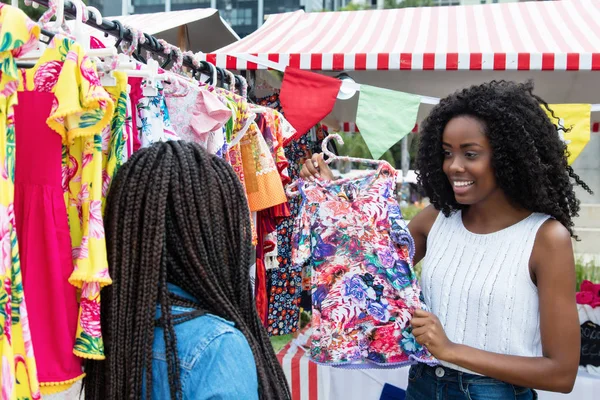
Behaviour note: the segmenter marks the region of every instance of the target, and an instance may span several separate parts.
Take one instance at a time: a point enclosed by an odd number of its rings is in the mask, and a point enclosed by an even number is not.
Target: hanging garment
[[[60,136],[46,125],[46,118],[50,113],[55,96],[50,92],[23,91],[18,94],[19,103],[15,108],[16,154],[15,189],[15,214],[20,250],[24,290],[26,294],[32,339],[35,346],[39,379],[43,384],[68,383],[83,378],[82,360],[73,353],[77,328],[78,305],[76,288],[67,281],[73,270],[71,254],[71,240],[62,184],[62,173],[61,169],[62,147]]]
[[[223,89],[210,86],[202,86],[202,88],[216,94],[221,101],[231,110],[232,115],[225,125],[224,145],[216,154],[223,157],[233,168],[241,183],[245,191],[247,198],[249,191],[246,182],[246,178],[242,153],[242,147],[240,143],[248,131],[255,117],[255,115],[249,111],[248,104],[245,98],[241,97]],[[254,219],[251,214],[251,223],[252,239],[253,245],[257,244],[258,240],[256,226]],[[216,141],[214,147],[219,147]]]
[[[177,89],[169,87],[169,92],[165,94],[166,98],[166,103],[169,110],[172,124],[179,135],[181,139],[201,144],[203,148],[207,149],[213,154],[216,152],[209,150],[209,141],[211,141],[212,132],[218,131],[223,132],[224,125],[232,118],[232,111],[218,98],[216,93],[212,93],[204,88],[194,87],[187,83],[178,82]]]
[[[297,229],[294,236],[293,265],[300,267],[309,262],[312,267],[312,315],[311,360],[321,364],[360,368],[404,366],[418,361],[435,364],[435,360],[428,351],[417,343],[412,333],[410,322],[415,309],[425,308],[421,300],[421,291],[411,265],[414,252],[414,245],[394,196],[396,172],[388,163],[383,163],[378,170],[358,179],[343,179],[331,182],[319,181],[306,184],[300,189],[303,199]]]
[[[274,159],[283,185],[286,185],[291,182],[288,170],[289,163],[285,155],[285,151],[284,144],[295,134],[295,130],[289,124],[281,114],[274,110],[266,109],[265,111],[257,114],[256,122],[260,131],[261,131]]]
[[[148,147],[155,143],[173,140],[179,140],[179,137],[173,128],[171,124],[170,118],[163,93],[162,84],[157,83],[158,92],[157,96],[143,97],[137,104],[137,127],[142,147]]]
[[[260,317],[264,325],[267,325],[268,308],[267,275],[267,269],[277,268],[275,260],[277,255],[276,240],[277,223],[286,217],[290,217],[290,211],[287,202],[281,204],[259,211],[257,227],[258,241],[256,256],[256,285],[255,298]],[[255,108],[257,112],[256,123],[268,147],[276,166],[281,184],[284,185],[290,182],[288,168],[289,163],[285,157],[283,145],[283,135],[279,115],[275,110],[263,108],[259,109]]]
[[[267,288],[269,295],[269,311],[267,319],[267,330],[270,335],[284,335],[296,332],[299,319],[299,305],[301,293],[302,275],[302,266],[293,266],[291,261],[292,245],[292,235],[295,221],[299,211],[299,197],[288,199],[290,217],[282,219],[277,226],[277,234],[278,268],[269,271],[269,283]],[[302,136],[296,141],[292,141],[284,150],[289,163],[288,169],[291,179],[298,179],[300,171],[305,160],[310,159],[313,153],[320,151],[320,145],[327,132],[319,126],[315,128],[315,135],[308,133]],[[277,109],[275,95],[269,98],[271,106]]]
[[[128,152],[127,144],[129,139],[127,129],[127,107],[128,103],[127,84],[127,78],[124,72],[114,71],[113,75],[116,80],[116,86],[104,87],[115,104],[115,109],[111,123],[104,128],[102,132],[102,209],[103,215],[107,196],[111,181],[116,174],[118,170],[128,158],[127,152]]]
[[[14,210],[15,153],[14,107],[18,101],[17,93],[19,74],[14,58],[23,55],[37,46],[40,27],[32,21],[19,9],[0,3],[0,42],[2,46],[0,50],[0,123],[0,278],[3,282],[0,286],[0,357],[1,361],[0,380],[3,399],[15,400],[20,399],[40,399],[41,397],[23,285],[19,246],[17,240]]]
[[[270,150],[262,134],[255,123],[252,123],[246,134],[240,142],[240,146],[242,158],[248,202],[251,211],[259,211],[273,207],[287,202],[287,198],[278,171]]]
[[[106,91],[101,87],[94,65],[78,43],[57,34],[34,67],[23,71],[24,79],[21,83],[21,90],[31,90],[44,93],[53,93],[55,97],[51,111],[46,122],[62,139],[62,183],[67,209],[72,248],[73,271],[68,281],[81,290],[81,297],[75,346],[73,352],[80,357],[96,359],[105,358],[100,325],[100,287],[111,283],[108,270],[102,211],[102,131],[110,122],[113,115],[114,103]],[[51,390],[58,391],[62,389],[56,382],[46,382],[50,386],[44,390],[46,394]],[[39,364],[40,371],[44,366]]]
[[[129,77],[128,79],[130,103],[129,106],[130,114],[132,117],[131,123],[134,134],[131,139],[133,150],[135,152],[140,149],[142,145],[140,137],[140,128],[138,125],[138,121],[139,119],[137,106],[143,98],[142,87],[142,78],[134,77]]]
[[[124,125],[124,130],[125,150],[120,164],[124,164],[133,154],[137,142],[139,145],[139,139],[137,136],[137,125],[134,125],[136,120],[134,110],[135,108],[132,104],[131,97],[127,91],[126,102],[126,111]],[[126,85],[129,90],[130,86]]]

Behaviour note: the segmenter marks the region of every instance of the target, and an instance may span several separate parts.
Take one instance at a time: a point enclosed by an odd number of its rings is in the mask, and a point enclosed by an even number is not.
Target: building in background
[[[251,33],[261,26],[266,15],[295,11],[301,9],[308,12],[319,11],[325,9],[336,10],[348,4],[351,0],[88,0],[88,5],[98,8],[104,16],[112,16],[182,10],[200,8],[213,8],[218,9],[221,16],[236,32],[242,38]]]
[[[106,16],[112,16],[182,10],[200,8],[211,8],[218,9],[222,17],[236,32],[241,37],[246,36],[260,27],[264,21],[266,15],[295,11],[301,9],[310,12],[326,10],[335,11],[342,9],[352,3],[373,8],[383,8],[384,4],[388,5],[391,1],[377,0],[88,0],[88,4],[97,8]],[[524,0],[431,0],[432,4],[438,6],[483,4],[515,2]],[[396,4],[401,4],[404,0],[397,0]]]

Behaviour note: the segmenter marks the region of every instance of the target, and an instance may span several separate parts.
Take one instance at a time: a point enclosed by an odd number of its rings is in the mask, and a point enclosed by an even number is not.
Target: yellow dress
[[[25,71],[25,82],[21,82],[20,90],[52,91],[56,99],[47,122],[48,126],[60,135],[63,143],[63,185],[70,229],[74,270],[68,281],[81,290],[81,295],[76,340],[73,352],[83,358],[104,359],[104,352],[100,321],[100,288],[111,283],[108,270],[102,211],[103,162],[102,147],[102,130],[110,123],[114,109],[113,100],[101,86],[92,61],[85,55],[81,46],[74,41],[57,35],[53,39],[35,67]],[[65,385],[73,382],[44,382],[41,386],[50,386],[44,394],[63,390]]]
[[[36,47],[40,28],[25,16],[22,11],[0,3],[0,277],[2,281],[0,288],[0,354],[2,365],[0,372],[0,381],[3,399],[41,399],[22,283],[18,245],[16,234],[13,203],[14,197],[15,139],[13,110],[17,102],[17,91],[19,75],[14,58],[19,56]]]
[[[103,179],[102,186],[102,210],[103,214],[110,184],[116,173],[126,158],[124,154],[125,151],[126,139],[125,127],[127,115],[127,103],[128,99],[127,88],[127,77],[124,72],[114,71],[113,75],[116,81],[116,85],[104,88],[109,94],[115,105],[115,111],[110,125],[106,126],[102,133],[102,151],[103,155],[102,168]]]

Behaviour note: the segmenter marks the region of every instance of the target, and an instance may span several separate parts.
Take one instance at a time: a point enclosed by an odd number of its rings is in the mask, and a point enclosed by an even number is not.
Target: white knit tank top
[[[449,339],[453,342],[492,352],[510,355],[535,357],[542,356],[538,292],[530,277],[529,262],[538,228],[551,216],[536,213],[505,229],[489,234],[473,234],[465,228],[462,221],[462,213],[458,211],[447,218],[440,212],[427,238],[427,252],[423,262],[422,277],[422,289],[426,304],[439,319]],[[449,363],[441,362],[444,366],[468,373],[472,372]]]

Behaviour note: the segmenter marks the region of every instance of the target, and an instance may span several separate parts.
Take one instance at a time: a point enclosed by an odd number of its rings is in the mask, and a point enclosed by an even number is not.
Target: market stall
[[[425,117],[439,98],[467,86],[493,80],[534,80],[537,94],[552,104],[591,104],[591,119],[587,132],[592,131],[590,148],[597,148],[600,114],[600,81],[597,76],[600,69],[600,3],[590,0],[566,0],[557,2],[535,2],[466,6],[308,14],[301,11],[271,16],[257,32],[233,44],[200,57],[224,68],[255,71],[259,81],[270,82],[265,86],[278,87],[271,71],[285,71],[286,67],[315,72],[328,76],[338,76],[342,72],[359,85],[341,85],[352,91],[366,85],[419,95],[422,99],[418,112],[417,123]],[[301,349],[293,345],[280,354],[297,399],[345,398],[340,393],[354,393],[360,387],[377,399],[385,382],[405,389],[407,369],[392,377],[388,371],[346,371],[312,365]],[[358,132],[357,112],[360,95],[349,95],[350,99],[338,100],[330,114],[322,121],[340,131]],[[573,392],[569,397],[542,392],[539,398],[593,398],[600,390],[600,380],[582,371]],[[600,187],[600,164],[589,161],[597,158],[594,154],[583,151],[573,165],[579,175],[594,188]],[[598,202],[598,197],[580,193],[583,202]]]

